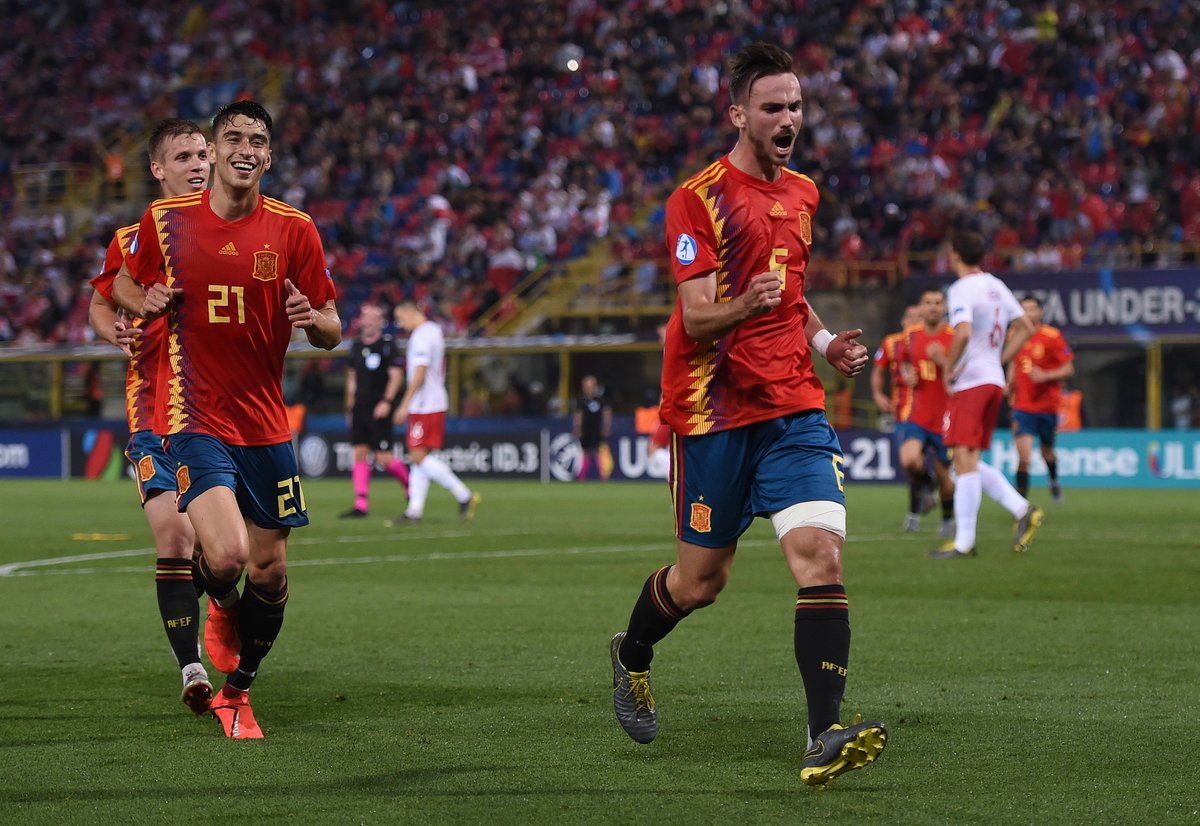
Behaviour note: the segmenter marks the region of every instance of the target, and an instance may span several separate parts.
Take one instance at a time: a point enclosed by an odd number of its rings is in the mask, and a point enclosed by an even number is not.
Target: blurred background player
[[[406,350],[406,387],[403,398],[393,414],[396,425],[408,422],[406,441],[410,461],[409,502],[401,521],[416,522],[422,520],[430,483],[435,482],[450,492],[458,503],[460,521],[469,521],[482,498],[466,486],[444,461],[429,451],[443,447],[449,398],[445,383],[445,357],[444,336],[439,325],[426,317],[416,303],[410,300],[400,303],[395,310],[395,320],[409,335]]]
[[[581,461],[577,479],[588,479],[594,466],[599,479],[606,480],[612,475],[613,461],[608,441],[611,429],[612,408],[595,376],[589,374],[582,377],[573,415],[573,432],[581,446]]]
[[[1043,304],[1035,295],[1025,295],[1020,302],[1034,326],[1034,332],[1008,367],[1008,389],[1011,394],[1012,424],[1018,457],[1016,476],[1016,490],[1023,496],[1027,496],[1029,488],[1029,467],[1034,436],[1038,437],[1042,457],[1046,464],[1052,501],[1059,505],[1063,500],[1054,449],[1063,390],[1062,383],[1074,375],[1074,354],[1059,329],[1043,323]]]
[[[407,490],[409,475],[406,465],[391,453],[393,429],[392,412],[404,380],[399,348],[390,334],[384,334],[384,315],[381,307],[371,302],[361,305],[359,316],[359,334],[353,343],[347,361],[345,403],[353,450],[352,480],[355,497],[353,508],[341,514],[341,518],[360,518],[368,516],[370,476],[377,461],[386,462],[386,470]]]
[[[210,601],[204,637],[213,665],[229,674],[211,707],[228,738],[257,739],[264,736],[250,705],[249,690],[280,632],[288,599],[287,544],[291,529],[309,524],[282,391],[284,360],[294,332],[302,329],[311,345],[328,350],[340,344],[342,331],[321,239],[309,215],[261,194],[261,179],[271,165],[272,118],[265,108],[250,100],[223,106],[214,117],[209,152],[214,182],[212,189],[154,203],[144,216],[113,290],[117,303],[144,319],[167,316],[166,337],[174,357],[161,359],[154,431],[164,435],[167,452],[177,467],[178,507],[187,513],[203,548],[197,567]],[[236,590],[244,571],[247,577],[241,594]]]
[[[118,230],[110,243],[102,272],[90,281],[95,289],[89,309],[89,322],[99,336],[130,355],[126,381],[126,410],[130,437],[125,453],[133,467],[144,514],[152,532],[156,550],[156,590],[160,616],[183,679],[182,701],[198,715],[209,709],[214,690],[202,665],[198,641],[199,602],[191,571],[196,537],[190,521],[176,506],[175,464],[168,459],[160,438],[152,431],[157,389],[157,373],[166,321],[127,320],[112,299],[113,283],[139,227],[135,224]],[[156,124],[147,143],[151,173],[158,180],[163,197],[170,198],[206,189],[210,172],[206,141],[198,125],[187,119],[166,119]]]
[[[909,436],[907,424],[911,414],[912,394],[915,378],[906,354],[906,338],[908,330],[920,324],[920,312],[917,304],[907,305],[902,315],[900,330],[884,337],[874,356],[870,382],[873,398],[880,411],[891,416],[893,423],[893,438],[898,450]],[[919,529],[919,515],[933,509],[932,483],[927,474],[920,478],[908,477],[909,505],[904,524],[905,532],[913,532]]]
[[[930,457],[936,478],[942,512],[939,536],[946,538],[952,537],[954,485],[950,477],[949,455],[942,437],[947,405],[947,389],[942,365],[950,348],[954,333],[945,320],[945,298],[940,288],[923,289],[918,305],[922,323],[907,330],[903,356],[910,368],[907,372],[913,379],[911,413],[904,427],[905,438],[900,447],[900,462],[910,479],[910,491],[917,484],[923,486],[930,473]],[[906,530],[919,528],[918,497],[910,493],[910,510],[906,522]]]
[[[937,560],[974,556],[978,513],[983,492],[1009,511],[1016,521],[1012,551],[1025,552],[1042,521],[1043,511],[1019,494],[1000,472],[979,458],[982,451],[990,448],[992,437],[1003,400],[1006,365],[1033,332],[1033,324],[1004,282],[979,268],[986,248],[981,234],[961,229],[952,235],[949,259],[957,278],[948,292],[949,316],[955,334],[944,365],[951,383],[944,443],[953,449],[953,463],[956,476],[954,497],[955,539],[928,554]]]

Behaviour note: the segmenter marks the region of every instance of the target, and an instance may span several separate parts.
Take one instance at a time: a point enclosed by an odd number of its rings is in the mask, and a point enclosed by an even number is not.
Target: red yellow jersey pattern
[[[698,435],[733,428],[807,409],[823,409],[826,395],[813,369],[805,328],[810,312],[804,296],[805,271],[809,260],[813,221],[819,198],[816,186],[808,177],[785,169],[776,181],[767,182],[738,171],[725,156],[686,181],[668,199],[666,209],[666,238],[676,284],[700,277],[715,277],[715,302],[729,302],[743,292],[753,275],[775,270],[783,277],[782,303],[771,312],[745,321],[716,341],[697,341],[684,330],[681,306],[678,301],[666,329],[660,416],[680,435]]]
[[[289,279],[316,309],[336,297],[320,238],[309,215],[263,195],[253,213],[231,223],[214,214],[209,203],[210,190],[155,202],[145,213],[127,259],[132,276],[146,288],[158,280],[181,292],[169,313],[158,377],[160,390],[154,429],[160,434],[203,433],[233,445],[265,445],[288,441],[291,436],[281,390],[284,357],[294,332],[285,310],[285,280]]]
[[[1073,352],[1058,328],[1043,324],[1030,337],[1015,357],[1015,391],[1012,407],[1023,412],[1040,413],[1058,413],[1062,396],[1062,381],[1057,381],[1034,382],[1030,375],[1034,366],[1043,370],[1055,370],[1073,361]]]
[[[141,334],[131,345],[131,354],[126,377],[126,414],[130,433],[152,430],[156,399],[156,377],[166,320],[160,318],[149,322],[139,319],[131,319],[128,323],[141,330]],[[135,224],[117,230],[107,249],[102,272],[89,281],[97,292],[111,301],[113,294],[113,283],[124,262],[139,226]]]
[[[912,389],[912,410],[908,420],[928,431],[940,434],[943,429],[948,398],[944,372],[930,355],[931,345],[940,348],[943,357],[949,353],[954,334],[953,328],[944,324],[931,333],[923,324],[907,330],[906,358],[913,368],[917,383]]]
[[[874,363],[881,369],[888,371],[890,386],[890,399],[892,403],[893,419],[897,422],[907,422],[912,411],[913,388],[904,379],[902,369],[907,360],[906,351],[906,331],[898,331],[884,337],[874,356]]]

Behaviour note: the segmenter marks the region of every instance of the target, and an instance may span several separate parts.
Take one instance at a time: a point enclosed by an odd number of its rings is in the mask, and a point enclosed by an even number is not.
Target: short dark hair
[[[763,42],[754,42],[741,48],[731,60],[730,69],[731,76],[730,87],[731,100],[734,104],[741,105],[747,101],[752,84],[761,77],[784,74],[794,74],[794,67],[791,55],[784,49],[776,45]]]
[[[976,232],[969,230],[956,230],[951,236],[951,245],[954,252],[958,254],[963,263],[969,266],[978,266],[983,259],[986,248],[983,236]]]
[[[1043,303],[1041,299],[1032,293],[1027,293],[1022,296],[1020,300],[1022,303],[1026,301],[1031,301],[1035,303],[1039,308],[1043,308]]]
[[[250,100],[239,100],[224,105],[214,114],[212,125],[214,139],[222,128],[236,115],[242,115],[253,120],[260,121],[265,127],[269,136],[272,132],[273,121],[267,109],[260,103]]]
[[[945,296],[944,290],[939,286],[930,285],[925,287],[921,290],[920,297],[923,297],[928,294],[935,293],[943,297]]]
[[[195,134],[203,135],[201,128],[193,121],[180,118],[169,118],[158,121],[151,132],[147,145],[148,156],[151,161],[155,161],[164,143],[171,138]]]

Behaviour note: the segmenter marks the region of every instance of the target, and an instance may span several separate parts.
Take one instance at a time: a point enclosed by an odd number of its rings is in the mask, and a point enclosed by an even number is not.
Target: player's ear
[[[734,127],[740,129],[745,127],[747,123],[747,117],[743,106],[736,104],[731,104],[729,108],[729,117]]]
[[[159,181],[165,180],[165,171],[157,161],[150,161],[150,170],[154,178]]]
[[[270,149],[268,149],[264,167],[264,172],[270,170],[273,156]]]

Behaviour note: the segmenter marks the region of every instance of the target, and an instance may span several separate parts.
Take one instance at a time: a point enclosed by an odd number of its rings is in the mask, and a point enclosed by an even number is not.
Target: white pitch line
[[[584,546],[516,549],[485,551],[435,552],[420,554],[391,554],[348,558],[342,557],[319,559],[289,559],[288,567],[355,565],[386,563],[521,558],[614,553],[632,553],[658,551],[670,553],[672,543],[668,540],[636,545]],[[153,554],[155,548],[140,548],[51,558],[12,563],[0,567],[0,577],[113,573],[146,573],[146,566],[72,568],[65,570],[41,570],[51,566]],[[342,536],[332,540],[315,538],[292,540],[291,545],[349,544],[367,542],[387,542],[391,539],[374,536]],[[455,532],[417,534],[407,532],[396,535],[395,539],[439,539],[469,537],[472,532]],[[894,541],[896,537],[890,534],[855,536],[854,542]],[[764,547],[777,545],[774,539],[750,539],[739,542],[741,547]],[[502,531],[490,531],[487,536],[527,534],[518,528]]]
[[[18,575],[29,575],[21,573],[26,569],[136,556],[154,553],[156,549],[151,547],[91,553],[16,562],[0,565],[0,577]],[[377,536],[341,536],[330,540],[326,538],[289,538],[289,546],[338,543],[345,544],[380,541],[388,542],[390,538],[381,538]],[[396,539],[417,539],[421,540],[451,538],[460,538],[473,535],[471,531],[457,531],[433,533],[406,532],[394,535]],[[520,535],[528,532],[518,529],[490,531],[488,536],[511,535]],[[105,570],[122,570],[114,568]]]

